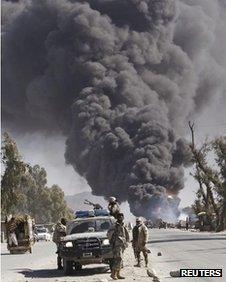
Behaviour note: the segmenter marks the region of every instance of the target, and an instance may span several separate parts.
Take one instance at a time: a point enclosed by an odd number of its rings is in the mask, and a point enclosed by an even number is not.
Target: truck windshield
[[[70,233],[71,234],[81,233],[88,232],[92,229],[96,232],[107,231],[110,227],[112,224],[111,220],[109,219],[100,219],[96,220],[89,220],[81,222],[76,222],[72,229]]]
[[[35,231],[38,233],[46,233],[47,231],[47,229],[45,228],[40,228]]]

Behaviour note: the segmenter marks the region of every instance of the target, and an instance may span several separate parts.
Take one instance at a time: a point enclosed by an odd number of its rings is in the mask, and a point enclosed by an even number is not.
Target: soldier
[[[142,251],[145,261],[145,265],[147,268],[148,262],[148,254],[150,251],[146,246],[146,244],[148,240],[148,230],[144,223],[142,222],[141,218],[137,218],[136,221],[136,225],[133,229],[132,234],[133,238],[132,240],[132,244],[134,251],[135,257],[137,260],[137,264],[134,266],[141,267],[140,260],[141,262],[140,254]]]
[[[58,255],[57,259],[57,263],[58,269],[62,269],[62,260],[60,256],[59,255],[59,248],[60,238],[64,236],[66,236],[66,220],[65,218],[61,218],[61,221],[56,224],[55,229],[53,235],[53,239],[52,239],[54,243],[56,243],[57,248],[57,252],[56,252]]]
[[[117,220],[114,226],[111,227],[108,232],[108,236],[113,252],[113,257],[111,273],[111,278],[114,280],[121,279],[125,279],[120,273],[122,266],[123,253],[127,246],[128,246],[129,238],[129,234],[127,229],[124,225],[123,221],[124,217],[123,213],[118,213],[117,216]]]
[[[110,213],[110,215],[114,216],[117,220],[117,214],[120,213],[120,208],[118,203],[115,197],[110,197],[109,200],[108,209]]]

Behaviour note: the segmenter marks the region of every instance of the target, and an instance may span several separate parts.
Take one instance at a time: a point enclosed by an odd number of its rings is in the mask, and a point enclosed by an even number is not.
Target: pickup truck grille
[[[73,247],[78,250],[78,249],[86,251],[88,251],[96,249],[100,249],[100,241],[96,238],[88,238],[84,239],[78,239],[73,242]]]

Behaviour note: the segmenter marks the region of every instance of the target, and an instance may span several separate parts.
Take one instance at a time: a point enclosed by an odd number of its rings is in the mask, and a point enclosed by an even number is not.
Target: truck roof
[[[75,222],[90,220],[105,219],[113,219],[114,221],[114,217],[113,217],[109,215],[110,216],[94,216],[90,217],[78,218],[75,219],[70,221],[70,223]]]

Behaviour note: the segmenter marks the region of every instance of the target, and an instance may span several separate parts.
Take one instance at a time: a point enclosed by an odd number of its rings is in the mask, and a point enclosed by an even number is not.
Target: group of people
[[[107,234],[113,251],[113,259],[111,267],[111,277],[113,280],[124,279],[126,278],[121,275],[121,270],[123,266],[123,254],[128,245],[130,241],[129,234],[128,230],[124,223],[124,215],[120,211],[119,205],[114,197],[110,197],[108,207],[110,214],[116,218],[116,223],[109,229]],[[136,267],[141,267],[141,251],[143,254],[146,268],[148,264],[148,254],[150,251],[146,246],[148,239],[148,230],[141,218],[136,218],[136,224],[132,230],[132,244],[134,252],[135,257],[137,261]]]
[[[115,217],[116,221],[114,225],[108,230],[107,234],[113,253],[113,258],[111,262],[111,277],[113,280],[124,279],[126,278],[121,275],[121,270],[123,266],[123,254],[128,245],[130,241],[129,233],[127,228],[124,223],[124,215],[120,211],[120,207],[115,197],[110,197],[109,202],[108,209],[111,216]],[[148,230],[141,218],[136,218],[136,224],[132,230],[132,245],[134,252],[135,257],[137,261],[136,267],[141,267],[141,251],[143,254],[146,268],[148,264],[148,256],[149,250],[146,246],[148,239]],[[53,236],[53,240],[57,246],[58,259],[57,260],[58,265],[58,269],[62,269],[61,259],[59,255],[59,249],[60,238],[66,235],[66,219],[62,218],[60,222],[56,224],[55,230]]]

